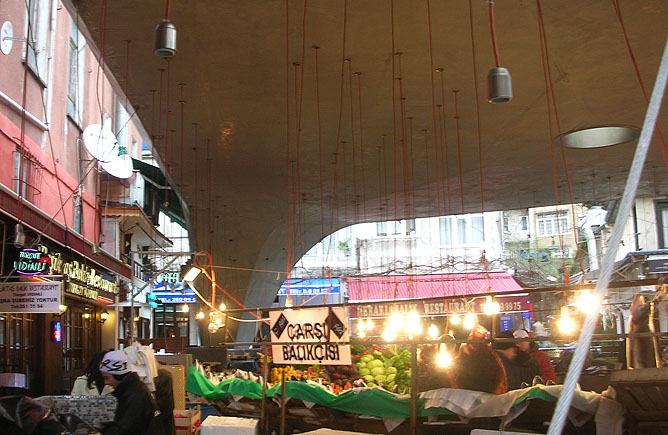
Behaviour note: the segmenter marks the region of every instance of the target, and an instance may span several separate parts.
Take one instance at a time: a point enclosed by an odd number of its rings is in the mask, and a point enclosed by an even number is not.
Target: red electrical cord
[[[494,17],[494,0],[489,0],[489,7],[490,29],[491,33],[492,43],[494,54],[496,67],[500,67],[499,52],[496,39],[496,35]],[[470,0],[469,1],[469,6],[471,6]]]
[[[169,21],[170,12],[171,2],[170,0],[166,0],[166,5],[165,20],[168,21]]]

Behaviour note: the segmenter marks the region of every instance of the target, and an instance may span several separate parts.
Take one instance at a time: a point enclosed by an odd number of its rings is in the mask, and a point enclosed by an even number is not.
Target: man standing
[[[509,391],[511,390],[523,388],[522,384],[532,385],[533,380],[535,376],[540,374],[538,363],[527,353],[520,350],[514,342],[505,342],[493,341],[492,347],[497,353],[504,367],[506,373],[507,387]],[[513,338],[513,331],[505,331],[498,334],[496,338]]]
[[[529,354],[538,363],[540,370],[540,375],[545,383],[556,383],[556,373],[548,355],[544,352],[538,349],[538,346],[535,341],[527,341],[519,341],[517,345],[520,350]],[[530,336],[526,330],[522,329],[518,329],[513,332],[514,338],[529,338]]]
[[[159,418],[157,418],[156,409],[150,392],[136,374],[129,369],[127,355],[122,351],[116,350],[105,353],[100,364],[100,371],[103,375],[105,384],[114,388],[113,394],[118,400],[113,423],[106,423],[100,431],[103,435],[125,435],[162,434],[162,429]]]

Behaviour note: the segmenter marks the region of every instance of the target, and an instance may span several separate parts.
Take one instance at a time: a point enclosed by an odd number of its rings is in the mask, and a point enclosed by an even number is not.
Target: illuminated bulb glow
[[[586,313],[598,310],[600,305],[600,299],[589,291],[585,291],[580,293],[575,303],[575,305],[581,312]]]
[[[189,310],[189,306],[186,304],[185,303],[182,307],[182,312],[188,312]]]
[[[428,330],[428,332],[429,338],[434,339],[438,338],[439,334],[439,330],[437,326],[435,324],[431,324]]]
[[[366,323],[362,318],[358,319],[357,328],[358,332],[363,332],[366,328]]]
[[[421,319],[417,312],[413,311],[407,315],[405,327],[405,331],[410,335],[420,334],[422,331]]]
[[[453,325],[459,325],[461,322],[461,316],[457,315],[452,315],[450,319],[450,323]]]
[[[224,311],[226,309],[226,305],[223,303],[221,303],[219,307],[220,311]]]
[[[559,330],[563,333],[565,334],[569,334],[575,331],[576,327],[575,323],[571,317],[567,314],[563,315],[562,315],[558,323]]]
[[[396,338],[396,332],[395,334],[394,328],[386,327],[385,331],[382,333],[382,337],[385,341],[390,342],[395,340]]]
[[[500,311],[500,304],[497,302],[493,300],[491,296],[486,296],[486,302],[485,302],[483,307],[484,313],[489,315],[498,314]]]
[[[90,314],[88,313],[86,313],[82,316],[86,319],[89,319],[90,318]]]
[[[440,367],[449,367],[452,363],[452,358],[450,354],[446,351],[442,350],[437,354],[436,360],[436,364]]]
[[[392,329],[394,331],[399,331],[403,329],[404,325],[404,320],[402,316],[399,312],[393,312],[390,317],[388,326],[387,327]]]
[[[365,338],[366,336],[366,332],[364,330],[360,330],[358,333],[358,336],[361,338]]]
[[[464,319],[463,324],[465,328],[471,330],[475,327],[476,321],[476,315],[470,312],[465,315]]]
[[[201,320],[202,319],[206,316],[205,315],[202,311],[200,311],[196,314],[196,318]]]
[[[366,321],[366,330],[372,331],[373,330],[375,325],[374,324],[373,320],[370,318],[369,317]]]
[[[215,319],[214,323],[217,325],[222,325],[222,319],[218,317],[218,318]]]
[[[60,312],[64,312],[66,311],[68,307],[66,305],[60,304],[59,306],[59,310]]]

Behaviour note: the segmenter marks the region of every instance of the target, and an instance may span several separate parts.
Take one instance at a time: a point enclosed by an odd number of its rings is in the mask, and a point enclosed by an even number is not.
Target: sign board
[[[284,282],[278,292],[278,296],[287,296],[289,287],[290,295],[302,295],[309,296],[329,294],[340,294],[340,281],[337,277],[330,279],[314,279],[292,280]]]
[[[404,314],[414,311],[423,316],[443,316],[457,314],[465,314],[470,311],[474,313],[484,313],[484,305],[486,301],[486,297],[478,297],[472,301],[464,298],[460,299],[436,300],[423,300],[381,301],[360,305],[350,306],[350,318],[376,318],[389,317],[391,313],[396,311]],[[516,296],[500,296],[495,297],[495,301],[499,302],[500,308],[500,312],[504,313],[529,311],[530,307],[530,300],[528,295]]]
[[[664,255],[654,255],[652,256],[648,256],[647,259],[649,273],[668,273],[668,256]]]
[[[152,288],[151,299],[160,301],[162,303],[173,304],[196,303],[196,296],[193,290],[185,285],[182,281],[174,284],[167,284],[167,287],[161,283],[154,283]]]
[[[62,282],[19,282],[17,283],[0,283],[0,312],[23,313],[60,313],[59,305],[61,304]]]
[[[349,340],[345,307],[337,308],[320,308],[287,310],[270,312],[271,343],[282,343],[287,342],[291,344],[272,345],[273,363],[278,364],[306,364],[351,365],[350,345],[346,344],[338,344]]]

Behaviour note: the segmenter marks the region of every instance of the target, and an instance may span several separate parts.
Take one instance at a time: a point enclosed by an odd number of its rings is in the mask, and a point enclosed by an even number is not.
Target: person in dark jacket
[[[156,404],[160,412],[160,416],[164,430],[164,435],[176,435],[174,416],[174,406],[173,381],[171,373],[167,369],[160,368],[158,371],[158,375],[154,380],[156,388],[155,394]]]
[[[548,355],[539,349],[537,343],[534,341],[521,341],[516,344],[520,350],[530,354],[531,357],[538,363],[541,377],[544,382],[556,383],[556,375],[555,370]],[[529,338],[530,334],[524,329],[519,329],[514,331],[513,336],[516,338]]]
[[[540,375],[540,369],[537,362],[526,352],[520,350],[516,344],[512,342],[498,342],[496,341],[492,343],[492,348],[496,350],[506,372],[507,387],[508,391],[523,388],[523,383],[531,386],[535,376]],[[513,331],[506,331],[497,335],[497,338],[513,338]]]
[[[123,351],[115,350],[106,353],[100,365],[100,371],[104,378],[105,384],[114,388],[113,394],[118,400],[113,422],[107,423],[99,431],[104,435],[127,435],[162,434],[163,432],[151,394],[148,389],[135,373],[129,369],[127,356]]]

